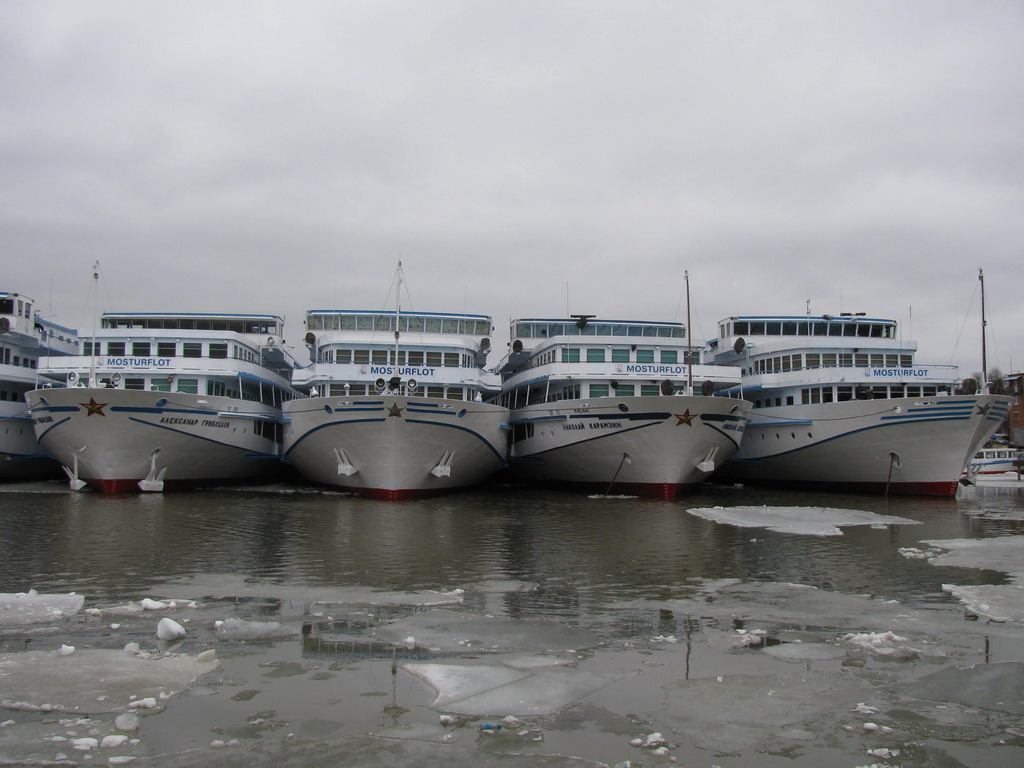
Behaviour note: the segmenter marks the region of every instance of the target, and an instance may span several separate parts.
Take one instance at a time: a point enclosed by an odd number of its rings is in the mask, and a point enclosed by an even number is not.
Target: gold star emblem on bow
[[[677,419],[677,422],[676,426],[683,425],[692,426],[693,420],[699,417],[699,414],[691,414],[688,408],[683,414],[674,414]]]
[[[91,397],[89,403],[79,403],[87,412],[87,417],[96,414],[94,415],[107,416],[102,410],[109,404],[105,403],[97,403],[94,398]]]

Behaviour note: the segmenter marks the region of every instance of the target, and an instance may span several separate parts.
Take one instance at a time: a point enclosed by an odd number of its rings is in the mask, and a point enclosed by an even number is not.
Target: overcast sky
[[[980,368],[979,268],[985,269],[990,367],[1024,369],[1024,10],[1020,0],[864,2],[472,0],[329,2],[51,2],[0,1],[0,289],[28,294],[65,326],[88,327],[91,264],[100,260],[102,310],[254,312],[285,315],[299,354],[306,309],[383,309],[398,259],[403,261],[412,310],[491,314],[502,353],[510,318],[587,313],[622,319],[686,320],[684,271],[689,271],[694,338],[709,338],[723,317],[745,314],[795,314],[850,311],[902,320],[904,335],[919,339],[919,363],[958,363],[964,376]]]

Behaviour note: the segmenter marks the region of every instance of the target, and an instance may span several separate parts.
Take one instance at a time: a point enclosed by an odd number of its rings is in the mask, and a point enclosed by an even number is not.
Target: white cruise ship
[[[564,319],[521,319],[511,321],[511,351],[500,369],[503,379],[501,403],[511,409],[512,435],[511,468],[518,479],[617,494],[632,494],[668,498],[707,478],[740,448],[750,403],[711,396],[717,388],[739,384],[740,369],[700,364],[698,350],[689,349],[682,323],[602,320],[586,314]]]
[[[985,394],[955,394],[959,386],[956,366],[915,364],[916,342],[901,337],[895,321],[847,313],[833,316],[733,316],[720,322],[718,338],[709,343],[715,362],[742,367],[743,382],[722,393],[754,402],[742,449],[722,472],[726,479],[746,483],[850,491],[954,496],[965,464],[1002,423],[1013,401],[1008,397]]]
[[[60,476],[59,465],[40,451],[25,398],[25,394],[37,386],[37,364],[40,356],[76,354],[78,348],[77,333],[40,317],[32,299],[22,294],[0,291],[0,480],[20,480]]]
[[[429,495],[477,485],[488,479],[507,459],[508,409],[484,401],[498,392],[498,376],[482,369],[490,346],[491,318],[483,315],[406,312],[396,307],[396,311],[317,310],[308,312],[306,342],[310,349],[311,365],[294,371],[293,384],[309,396],[285,404],[284,457],[309,481],[378,498],[393,500]]]
[[[280,467],[281,405],[295,395],[287,376],[295,363],[283,347],[283,321],[279,316],[255,314],[104,313],[98,329],[80,332],[81,353],[73,357],[41,357],[38,370],[44,384],[27,395],[41,449],[61,462],[75,490],[89,485],[104,492],[162,491],[166,489],[270,477]]]

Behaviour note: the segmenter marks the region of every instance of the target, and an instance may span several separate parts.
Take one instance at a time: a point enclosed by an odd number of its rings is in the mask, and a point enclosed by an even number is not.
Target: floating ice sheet
[[[922,543],[944,551],[928,559],[935,565],[995,570],[1024,577],[1024,536],[1002,536],[993,538],[974,539],[927,540]]]
[[[730,507],[696,508],[687,510],[692,514],[715,522],[739,527],[764,528],[778,532],[822,536],[842,536],[841,527],[867,525],[878,527],[896,524],[918,524],[914,520],[893,516],[882,515],[860,510],[812,507],[736,506]]]
[[[1003,536],[994,538],[974,539],[929,540],[922,542],[940,551],[926,553],[930,563],[935,565],[994,570],[1007,573],[1012,583],[1003,585],[986,585],[964,586],[944,584],[942,589],[958,598],[970,612],[995,621],[1024,621],[1024,536]],[[900,550],[905,557],[920,556]]]
[[[469,666],[454,664],[426,663],[403,664],[404,669],[426,681],[437,691],[437,696],[430,706],[441,711],[469,716],[546,715],[553,714],[617,679],[612,676],[559,667],[511,668],[503,664]]]
[[[417,646],[443,651],[477,652],[482,650],[496,652],[528,652],[554,650],[571,650],[599,646],[602,641],[597,635],[589,631],[551,622],[504,619],[442,609],[431,609],[379,628],[373,632],[374,636],[386,642],[407,644],[406,639],[413,637]]]
[[[118,650],[80,650],[64,656],[58,651],[40,651],[0,654],[0,674],[2,682],[2,708],[35,711],[83,712],[95,713],[123,711],[137,703],[152,699],[155,707],[167,695],[186,689],[201,675],[215,668],[218,663],[216,658],[202,658],[178,654],[144,654]]]
[[[23,593],[0,593],[0,626],[31,624],[59,620],[80,611],[84,604],[84,596],[75,594],[41,594],[31,591]]]
[[[917,698],[939,701],[951,701],[983,709],[1020,715],[1024,715],[1024,662],[1002,662],[963,668],[947,668],[926,676],[917,681],[901,686],[902,690]]]
[[[292,585],[253,581],[231,574],[204,574],[195,577],[167,583],[161,588],[164,597],[194,600],[204,598],[218,599],[233,598],[270,598],[302,605],[322,604],[327,605],[419,606],[449,605],[463,603],[464,595],[462,589],[409,591],[404,592],[353,586],[339,587],[318,587],[307,585]]]

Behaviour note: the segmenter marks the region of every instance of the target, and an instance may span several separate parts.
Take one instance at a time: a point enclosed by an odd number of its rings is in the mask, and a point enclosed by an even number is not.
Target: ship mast
[[[988,369],[987,360],[986,331],[987,321],[985,307],[984,278],[982,269],[978,268],[979,275],[981,302],[981,315],[982,345],[981,347],[982,355],[981,392],[988,392]]]
[[[400,320],[400,304],[401,288],[403,280],[402,265],[399,259],[396,274],[396,298],[395,321],[394,335],[395,343],[393,364],[395,372],[397,373],[399,362],[399,344],[400,332],[399,328]]]
[[[98,320],[98,311],[95,305],[98,303],[99,260],[96,260],[93,266],[93,296],[94,306],[93,308],[92,337],[90,363],[90,373],[88,387],[96,387],[95,377],[95,373],[97,350],[97,331],[96,327]]]
[[[687,345],[687,394],[692,395],[693,385],[693,376],[692,369],[693,365],[692,346],[691,320],[690,313],[690,296],[688,271],[684,271],[684,279],[686,291],[687,319],[686,323]]]

